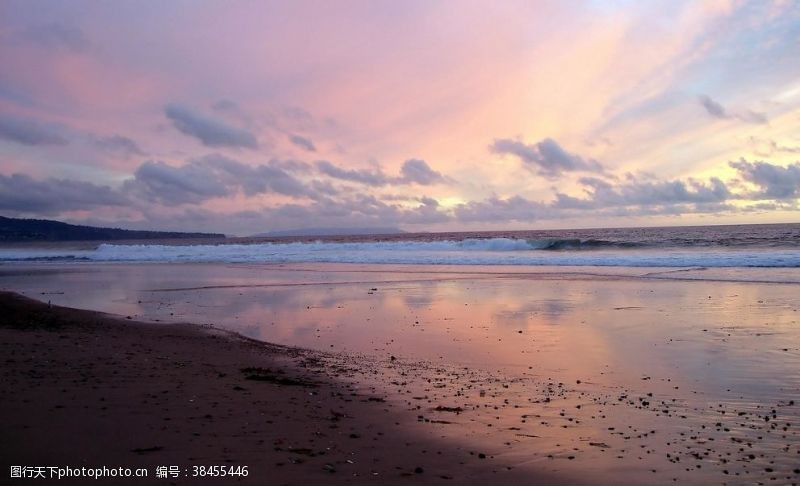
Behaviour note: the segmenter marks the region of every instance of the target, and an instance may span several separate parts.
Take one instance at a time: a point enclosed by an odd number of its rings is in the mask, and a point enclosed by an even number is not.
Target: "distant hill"
[[[336,228],[324,227],[322,228],[305,228],[267,232],[254,235],[252,237],[296,237],[319,236],[339,236],[362,235],[374,235],[397,234],[406,233],[398,228],[386,227],[380,227]]]
[[[122,240],[147,239],[223,238],[224,234],[150,231],[128,230],[123,229],[73,225],[57,221],[46,220],[8,218],[0,216],[0,242],[53,241]]]

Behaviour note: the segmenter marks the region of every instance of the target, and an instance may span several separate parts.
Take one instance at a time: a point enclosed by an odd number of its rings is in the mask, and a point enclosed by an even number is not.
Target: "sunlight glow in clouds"
[[[398,226],[408,230],[439,230],[798,221],[800,206],[800,4],[791,1],[539,2],[353,2],[90,2],[4,1],[0,12],[0,214],[139,228],[199,229],[245,234],[305,226]]]

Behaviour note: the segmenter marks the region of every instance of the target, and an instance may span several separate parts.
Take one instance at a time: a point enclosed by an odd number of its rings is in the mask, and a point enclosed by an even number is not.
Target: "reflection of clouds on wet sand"
[[[563,299],[543,299],[537,301],[514,305],[514,303],[509,303],[509,308],[505,309],[499,308],[494,317],[495,321],[501,324],[505,324],[516,326],[527,327],[527,322],[532,319],[540,317],[555,325],[562,317],[567,317],[575,305]]]
[[[434,296],[441,291],[440,287],[442,286],[442,282],[426,282],[421,284],[416,288],[402,289],[400,293],[404,302],[404,305],[409,308],[430,308],[434,302]]]
[[[784,466],[800,445],[792,429],[773,431],[774,420],[764,421],[764,411],[778,409],[784,423],[798,422],[798,411],[787,404],[800,394],[800,309],[796,286],[746,282],[686,281],[617,276],[613,277],[503,274],[465,278],[465,272],[416,274],[409,268],[398,281],[396,268],[365,266],[332,272],[295,271],[267,266],[173,265],[152,266],[96,265],[89,271],[46,272],[30,277],[0,275],[0,283],[61,304],[85,307],[147,319],[211,324],[266,341],[333,352],[334,361],[359,354],[377,364],[364,368],[375,375],[374,389],[393,398],[426,418],[437,404],[466,410],[458,417],[435,415],[443,435],[453,431],[451,423],[481,445],[514,444],[507,454],[521,462],[582,460],[582,471],[648,467],[662,468],[666,452],[681,462],[665,461],[683,481],[728,471],[762,478],[765,464],[757,475],[738,455],[736,468],[723,462],[738,452],[727,431],[754,444],[752,449]],[[684,465],[712,447],[701,472],[686,477]],[[400,361],[430,363],[404,368]],[[437,383],[435,377],[443,373],[449,384]],[[392,375],[401,368],[405,375]]]
[[[758,388],[781,378],[796,383],[796,373],[786,373],[787,362],[798,361],[792,350],[798,347],[797,314],[793,286],[729,282],[690,282],[619,277],[598,279],[590,276],[559,279],[549,273],[546,279],[506,274],[469,279],[463,271],[413,274],[416,267],[403,270],[373,266],[321,268],[317,273],[307,264],[300,270],[285,266],[157,265],[96,265],[40,274],[27,280],[19,275],[3,280],[36,292],[54,291],[47,298],[55,303],[103,310],[151,320],[196,322],[228,328],[254,338],[309,348],[399,355],[423,359],[440,359],[491,366],[537,367],[582,375],[595,369],[607,369],[630,380],[642,373],[677,374],[707,387],[717,388],[758,375]]]
[[[51,272],[26,280],[15,275],[12,283],[35,292],[57,291],[47,298],[59,304],[93,308],[153,320],[176,320],[218,325],[256,338],[310,348],[397,354],[420,358],[438,358],[484,364],[574,370],[611,367],[633,376],[632,370],[650,372],[682,370],[688,376],[733,380],[751,363],[759,363],[783,347],[779,341],[797,341],[797,332],[788,326],[796,315],[791,286],[760,285],[731,282],[683,282],[618,277],[614,279],[575,278],[559,279],[550,273],[545,280],[528,275],[465,279],[465,272],[449,274],[445,270],[414,275],[415,267],[400,271],[377,266],[335,266],[335,270],[266,266],[174,265],[98,265],[66,268],[66,272]],[[759,367],[771,371],[781,360]]]

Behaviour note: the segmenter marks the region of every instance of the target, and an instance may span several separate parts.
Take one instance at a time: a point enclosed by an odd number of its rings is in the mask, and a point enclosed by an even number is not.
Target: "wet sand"
[[[62,338],[50,331],[2,329],[28,344],[5,339],[9,352],[20,352],[13,385],[27,391],[25,406],[65,395],[38,367],[100,373],[96,385],[71,378],[85,388],[68,396],[79,397],[112,386],[119,399],[114,414],[135,413],[135,431],[148,431],[147,440],[114,447],[138,460],[171,460],[182,466],[221,457],[262,469],[260,473],[293,484],[309,475],[311,481],[374,480],[406,482],[469,481],[520,484],[559,482],[658,484],[796,484],[800,478],[800,316],[797,283],[776,284],[754,272],[708,274],[701,269],[672,273],[657,270],[508,273],[485,268],[449,269],[366,266],[140,265],[8,266],[0,272],[0,284],[42,300],[114,312],[150,322],[134,325],[124,318]],[[211,324],[284,347],[265,345],[226,332],[164,322]],[[32,351],[41,340],[69,369]],[[315,388],[275,383],[278,370]],[[246,368],[271,369],[261,380],[248,379]],[[95,398],[70,408],[98,411]],[[89,343],[99,343],[98,355],[82,354]],[[81,363],[74,362],[76,344],[82,344]],[[111,452],[107,443],[88,459]],[[126,370],[123,381],[112,373],[115,366]],[[144,409],[130,406],[143,397],[149,402]],[[50,403],[41,412],[43,418],[58,404]],[[98,419],[88,412],[76,422]],[[157,446],[158,451],[129,453]]]
[[[153,325],[95,312],[50,306],[4,291],[0,295],[0,343],[3,359],[0,393],[0,456],[3,460],[3,483],[9,478],[10,466],[110,467],[149,468],[149,482],[165,484],[315,484],[371,482],[377,484],[485,484],[492,481],[538,484],[550,482],[554,476],[528,468],[514,469],[509,462],[437,440],[429,434],[416,434],[417,414],[388,405],[384,397],[335,377],[373,373],[373,369],[356,359],[327,360],[318,353],[260,343],[227,332],[188,324]],[[247,466],[248,477],[192,477],[194,466]],[[180,466],[181,478],[155,479],[156,467]],[[97,484],[144,484],[142,479],[104,478]],[[81,478],[66,483],[85,484],[94,480]]]

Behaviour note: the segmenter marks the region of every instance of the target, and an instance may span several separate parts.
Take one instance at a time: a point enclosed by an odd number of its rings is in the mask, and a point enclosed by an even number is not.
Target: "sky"
[[[800,2],[790,1],[455,1],[136,1],[127,2],[3,0],[0,13],[0,216],[54,219],[101,226],[219,232],[241,235],[307,227],[395,227],[410,231],[443,231],[799,222],[800,211]]]

